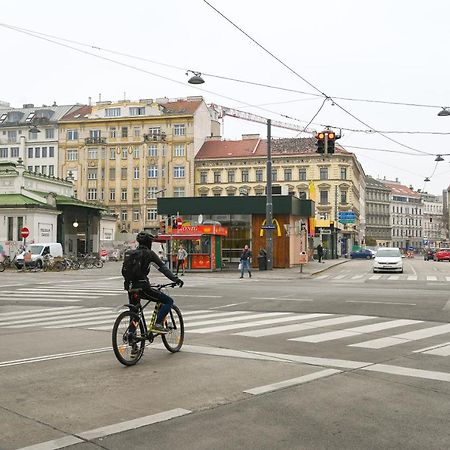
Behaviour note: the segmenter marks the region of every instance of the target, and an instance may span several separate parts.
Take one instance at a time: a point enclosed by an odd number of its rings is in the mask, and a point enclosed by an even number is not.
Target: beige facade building
[[[135,233],[142,229],[154,230],[159,227],[160,218],[157,214],[156,201],[157,196],[181,197],[194,195],[194,158],[207,136],[217,133],[219,124],[201,97],[190,97],[183,99],[171,100],[167,99],[109,102],[99,102],[92,106],[82,106],[66,115],[60,120],[59,127],[60,174],[64,177],[73,177],[78,200],[100,202],[118,217],[118,231],[125,233]]]
[[[364,223],[364,191],[365,187],[364,172],[355,155],[336,145],[335,155],[325,155],[316,153],[315,138],[300,138],[298,139],[274,139],[272,143],[272,184],[274,193],[295,195],[301,198],[311,198],[315,200],[317,225],[320,239],[326,240],[333,227],[339,231],[337,250],[338,254],[351,250],[351,246],[361,240],[364,232],[361,228]],[[229,141],[209,137],[196,156],[195,169],[195,196],[265,195],[266,179],[267,141],[256,135],[244,135],[241,141]],[[342,212],[355,212],[356,220],[354,224],[338,224],[338,213]],[[310,190],[311,182],[315,189]]]

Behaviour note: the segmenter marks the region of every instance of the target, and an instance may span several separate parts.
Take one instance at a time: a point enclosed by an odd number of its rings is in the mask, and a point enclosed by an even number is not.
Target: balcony
[[[85,143],[86,145],[99,144],[105,144],[106,142],[106,138],[102,137],[88,137],[90,138],[85,138]]]
[[[163,132],[159,134],[144,134],[144,141],[147,142],[165,141],[166,139],[166,133]]]

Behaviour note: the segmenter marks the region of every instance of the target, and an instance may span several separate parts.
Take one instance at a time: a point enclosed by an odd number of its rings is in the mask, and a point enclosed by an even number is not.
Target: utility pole
[[[267,119],[267,169],[266,174],[267,178],[266,185],[266,226],[269,226],[266,230],[266,239],[267,261],[267,270],[273,270],[273,229],[271,228],[272,224],[273,216],[272,191],[272,168],[271,145],[271,119]]]

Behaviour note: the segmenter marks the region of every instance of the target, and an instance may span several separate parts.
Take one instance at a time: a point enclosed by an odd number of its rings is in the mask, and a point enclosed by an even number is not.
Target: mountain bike
[[[181,350],[184,340],[184,322],[180,309],[174,304],[162,323],[168,331],[163,333],[154,332],[152,329],[156,321],[157,315],[162,304],[157,302],[150,321],[148,325],[145,319],[144,311],[148,304],[153,301],[142,297],[142,289],[132,289],[129,291],[133,298],[135,304],[130,304],[123,305],[129,309],[119,314],[114,324],[112,334],[112,344],[115,355],[119,362],[127,366],[135,365],[139,361],[143,355],[147,340],[151,344],[156,337],[160,336],[165,347],[169,352],[175,353]],[[153,289],[161,290],[170,287],[175,287],[177,283],[173,283],[152,285]],[[148,300],[143,306],[141,300]]]

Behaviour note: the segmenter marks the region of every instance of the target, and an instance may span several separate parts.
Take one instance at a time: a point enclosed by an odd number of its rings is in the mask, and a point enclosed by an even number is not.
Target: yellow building
[[[118,217],[119,231],[123,233],[135,233],[143,229],[153,230],[159,228],[159,218],[157,214],[156,196],[182,197],[194,195],[194,157],[204,142],[205,137],[215,133],[219,125],[201,97],[189,97],[184,99],[171,100],[167,99],[109,102],[99,102],[91,106],[82,106],[66,115],[59,121],[59,172],[64,177],[73,176],[77,198],[81,200],[101,202]]]
[[[364,234],[364,191],[365,187],[364,172],[355,155],[336,145],[336,152],[332,155],[317,154],[314,138],[299,138],[297,139],[273,139],[272,144],[272,184],[274,193],[295,195],[301,198],[310,198],[309,193],[310,182],[312,182],[316,195],[315,201],[318,238],[326,241],[333,228],[339,229],[335,244],[338,255],[349,250],[354,243],[360,243]],[[256,135],[243,135],[243,139],[238,141],[228,141],[209,137],[195,157],[195,196],[265,195],[267,152],[267,141]],[[338,224],[338,212],[355,212],[356,220],[354,224]]]

